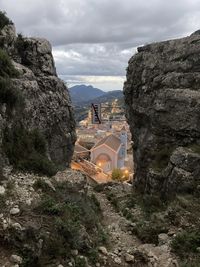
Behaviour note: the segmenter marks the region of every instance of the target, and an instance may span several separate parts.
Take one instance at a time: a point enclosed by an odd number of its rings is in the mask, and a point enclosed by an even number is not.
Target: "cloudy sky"
[[[187,35],[200,28],[200,0],[88,0],[0,0],[0,9],[6,11],[8,15],[16,25],[18,32],[28,36],[37,36],[47,38],[52,44],[58,74],[63,79],[70,85],[82,83],[89,84],[105,90],[122,89],[128,60],[136,52],[136,47],[151,42],[173,38],[180,37]]]

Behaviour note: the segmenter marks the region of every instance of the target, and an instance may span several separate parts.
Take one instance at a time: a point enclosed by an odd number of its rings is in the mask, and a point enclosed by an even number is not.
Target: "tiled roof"
[[[89,152],[89,150],[82,146],[78,144],[75,144],[74,152],[75,151],[77,153]]]
[[[98,147],[104,144],[108,146],[115,151],[119,151],[118,150],[121,144],[121,140],[116,136],[112,134],[110,135],[105,137],[98,142],[93,148],[93,149]]]

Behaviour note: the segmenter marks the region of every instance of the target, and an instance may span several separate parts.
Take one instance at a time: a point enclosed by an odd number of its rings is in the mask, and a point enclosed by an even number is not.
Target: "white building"
[[[110,134],[95,144],[95,145],[91,150],[91,162],[102,168],[104,172],[111,172],[113,169],[118,168],[123,168],[126,155],[126,151],[124,150],[128,146],[123,142],[127,142],[127,138],[124,138],[124,136],[121,136],[121,138],[119,138],[113,134]],[[124,132],[122,131],[121,135],[124,135]]]

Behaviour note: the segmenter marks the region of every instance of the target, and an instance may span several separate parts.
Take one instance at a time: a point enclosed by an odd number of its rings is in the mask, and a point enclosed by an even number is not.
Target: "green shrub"
[[[109,192],[106,194],[107,198],[115,208],[118,212],[119,210],[119,206],[117,198],[113,192]]]
[[[175,253],[181,257],[185,257],[184,258],[188,256],[188,254],[193,253],[197,253],[197,248],[200,247],[200,231],[198,230],[195,231],[185,232],[179,234],[173,239],[172,244],[172,248]]]
[[[54,235],[50,236],[50,237],[45,239],[44,242],[44,249],[43,251],[44,255],[48,255],[51,259],[54,258],[61,257],[65,257],[70,254],[68,253],[69,247],[64,242],[62,235],[60,236],[55,234],[55,228],[54,231]],[[41,264],[41,267],[45,265],[43,264]],[[29,266],[30,265],[26,266],[29,267]],[[41,256],[40,259],[42,258]],[[34,264],[33,266],[35,266]]]
[[[200,259],[196,259],[192,260],[190,259],[188,260],[187,260],[183,262],[180,263],[180,267],[200,267]]]
[[[87,263],[84,257],[82,257],[78,256],[75,260],[75,267],[86,267],[87,265]]]
[[[99,192],[103,192],[105,188],[105,184],[101,183],[103,184],[97,184],[93,187],[94,191]]]
[[[20,93],[17,89],[13,87],[11,80],[11,78],[15,78],[19,75],[17,70],[14,67],[9,56],[8,55],[5,50],[0,49],[0,103],[5,103],[9,107],[8,111],[9,110],[13,109],[13,107],[23,107],[24,102],[23,101],[22,95]]]
[[[112,172],[112,176],[111,176],[113,180],[121,181],[123,177],[123,173],[121,169],[114,169]]]
[[[174,149],[173,145],[172,147],[168,146],[170,147],[164,147],[157,151],[152,152],[150,156],[151,156],[152,160],[152,162],[150,166],[153,170],[160,172],[161,171],[165,168],[167,167],[170,157]]]
[[[15,44],[16,47],[19,52],[23,52],[24,48],[24,45],[25,43],[23,35],[20,33],[17,35],[17,38]]]
[[[0,76],[0,103],[4,104],[3,103],[7,104],[8,110],[12,110],[14,107],[18,107],[23,108],[24,104],[23,98],[19,91],[13,88],[11,83],[10,79],[6,78],[1,78]]]
[[[38,189],[42,189],[43,192],[47,192],[52,190],[50,186],[46,183],[44,179],[39,178],[39,179],[36,180],[33,185],[33,188],[37,190]]]
[[[67,258],[71,256],[70,252],[72,249],[76,249],[81,253],[89,258],[90,262],[94,262],[98,255],[95,252],[99,245],[103,245],[107,238],[106,234],[100,224],[100,218],[98,210],[98,204],[94,203],[96,198],[85,195],[79,191],[79,188],[72,186],[67,182],[58,182],[52,179],[52,183],[56,190],[47,190],[39,202],[34,204],[38,206],[33,207],[32,212],[36,213],[38,218],[39,217],[43,218],[44,225],[46,233],[46,227],[51,228],[47,231],[51,233],[44,239],[44,243],[43,258],[50,259]],[[42,181],[38,180],[35,186],[45,188]],[[44,264],[40,266],[46,266]]]
[[[60,218],[56,220],[56,223],[55,228],[59,235],[62,235],[64,239],[64,243],[65,242],[73,249],[75,249],[82,250],[84,247],[85,240],[82,240],[80,232],[81,230],[81,225],[79,220],[74,220],[74,219],[70,217],[66,220],[60,219]]]
[[[87,241],[82,234],[82,230],[85,229],[89,233],[94,231],[94,229],[98,230],[98,215],[96,211],[96,207],[90,198],[84,198],[80,195],[73,195],[73,192],[68,192],[65,190],[56,187],[56,191],[47,191],[40,202],[34,210],[42,216],[44,214],[49,216],[53,216],[52,220],[55,219],[54,225],[57,235],[64,237],[62,242],[68,244],[71,248],[80,250],[81,252],[86,246]],[[94,237],[99,240],[98,236]]]
[[[0,195],[0,209],[3,210],[6,206],[6,196],[4,195]]]
[[[28,41],[24,38],[22,34],[18,34],[15,44],[15,46],[21,58],[23,64],[28,65],[30,65],[31,62],[28,61],[26,57],[25,51],[26,51],[29,45]]]
[[[134,208],[136,204],[136,198],[134,194],[133,193],[129,195],[127,200],[126,203],[126,207],[129,208]]]
[[[198,154],[200,154],[200,145],[198,144],[192,144],[187,147],[189,148],[194,152]]]
[[[26,159],[22,159],[17,163],[16,168],[23,171],[28,171],[33,172],[39,174],[43,174],[48,176],[52,176],[56,174],[57,170],[57,169],[53,163],[44,155],[42,155],[38,153],[33,153],[32,151],[32,154]]]
[[[18,72],[14,67],[9,56],[5,50],[1,49],[0,50],[0,77],[9,78],[14,78],[19,76],[19,73]]]
[[[11,20],[7,17],[5,12],[0,11],[0,30],[2,30],[6,25],[13,24]]]
[[[4,179],[3,168],[1,162],[0,163],[0,182],[4,180],[5,178]]]
[[[35,151],[37,151],[39,153],[44,155],[46,152],[46,142],[44,137],[39,130],[35,129],[31,131],[30,130],[29,134],[32,141],[31,141],[33,144]]]
[[[133,222],[134,218],[134,217],[130,210],[127,208],[123,210],[122,209],[123,216],[128,220],[132,220]]]
[[[104,245],[108,243],[109,237],[108,233],[99,225],[98,226],[98,245]]]
[[[101,207],[99,202],[96,196],[94,195],[96,194],[92,194],[90,198],[91,198],[91,200],[94,205],[95,210],[98,212],[102,211],[101,210]]]
[[[15,183],[12,181],[10,180],[8,181],[6,186],[7,190],[12,191],[15,187]]]
[[[64,205],[60,203],[55,201],[55,199],[47,195],[45,195],[36,209],[40,214],[57,215],[62,215],[64,212]]]
[[[138,237],[142,242],[147,243],[152,243],[157,245],[158,243],[158,235],[161,233],[165,233],[167,232],[167,228],[162,224],[158,223],[160,222],[144,221],[139,221],[133,229],[133,233],[138,236]]]
[[[155,195],[144,195],[143,200],[142,198],[142,203],[141,203],[142,208],[146,214],[152,214],[153,212],[157,212],[165,208],[165,203],[163,202],[162,201],[159,196]]]
[[[12,129],[6,128],[4,132],[3,144],[3,148],[5,152],[8,157],[11,164],[17,169],[25,171],[32,171],[35,173],[44,174],[50,176],[55,175],[57,170],[54,164],[47,158],[46,153],[46,147],[45,140],[42,134],[38,130],[28,131],[21,125],[14,125]]]
[[[87,254],[89,260],[92,264],[96,264],[99,260],[99,254],[97,249],[91,249]]]

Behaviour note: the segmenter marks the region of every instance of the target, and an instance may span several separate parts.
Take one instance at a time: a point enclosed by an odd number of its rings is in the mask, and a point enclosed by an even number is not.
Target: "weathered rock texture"
[[[72,110],[71,101],[66,87],[63,81],[58,78],[57,76],[50,44],[46,39],[16,37],[14,25],[9,25],[4,27],[0,34],[0,41],[1,45],[8,53],[13,60],[13,64],[20,74],[19,78],[13,79],[13,86],[21,92],[25,101],[25,106],[22,114],[20,114],[20,121],[26,129],[31,130],[37,128],[44,134],[47,144],[48,158],[60,166],[65,166],[69,164],[73,153],[74,142],[76,138],[75,131],[75,123]],[[12,125],[16,119],[17,114],[12,116],[12,119],[7,116],[6,107],[5,105],[0,105],[0,145],[2,141],[2,133],[5,127],[12,127]]]
[[[143,47],[138,47],[138,52],[130,59],[127,71],[127,80],[124,86],[124,90],[126,106],[126,114],[132,133],[134,144],[135,178],[135,186],[140,191],[149,193],[156,192],[160,192],[164,194],[180,191],[193,191],[198,187],[200,175],[200,157],[199,153],[200,149],[200,33],[196,32],[190,36],[185,38],[147,45]]]

